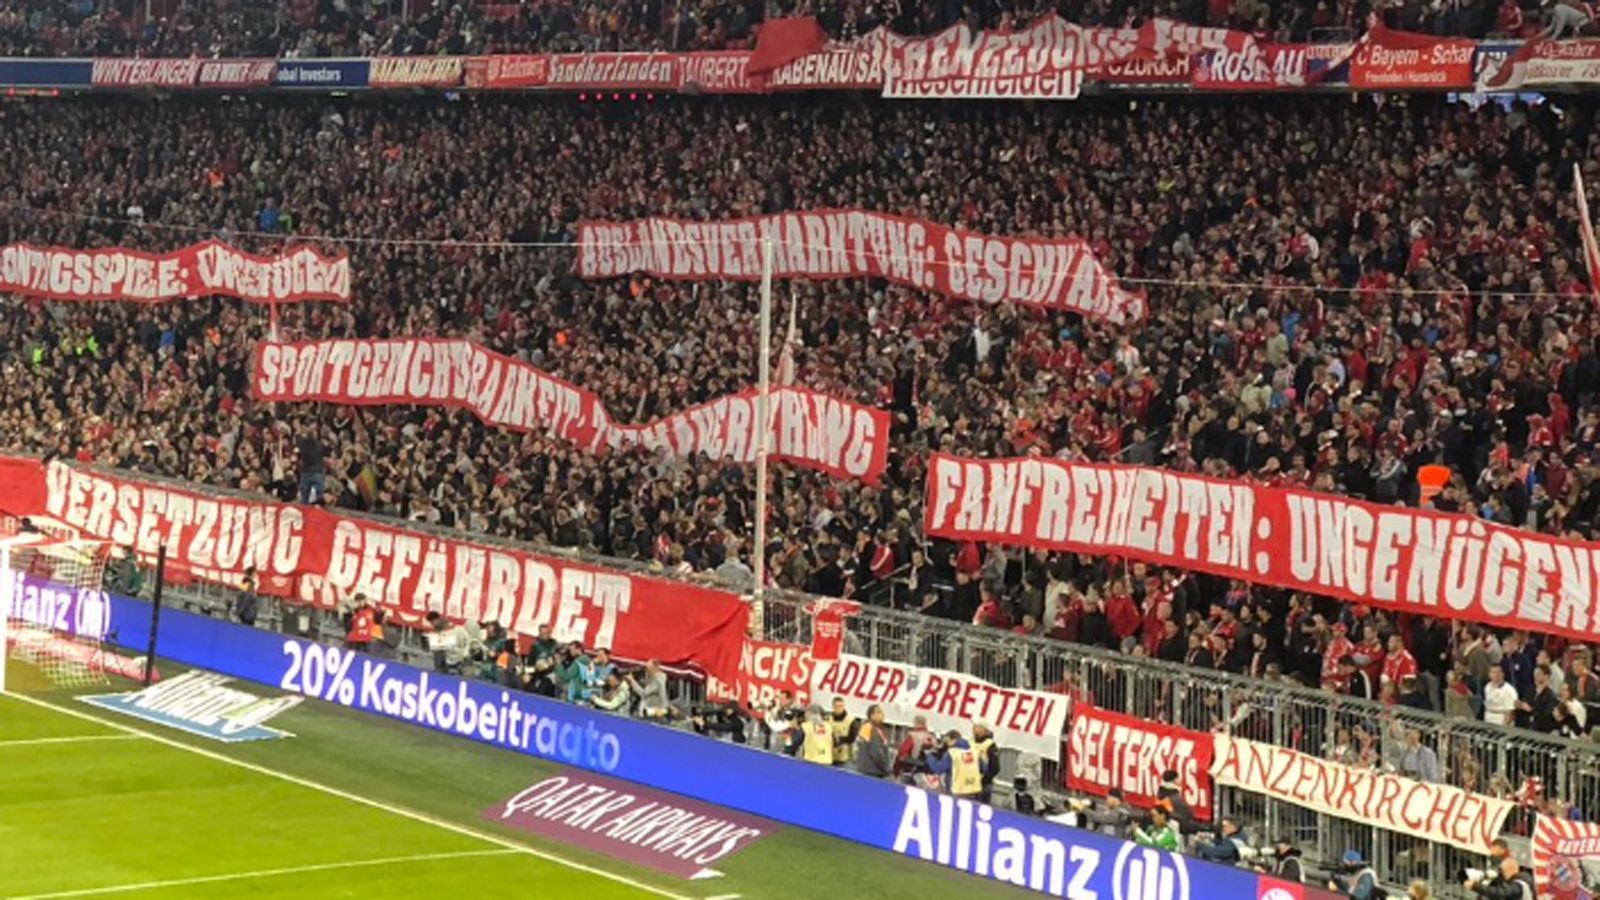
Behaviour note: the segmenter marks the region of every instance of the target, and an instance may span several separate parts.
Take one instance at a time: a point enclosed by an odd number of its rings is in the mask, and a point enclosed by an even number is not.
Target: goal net
[[[103,643],[110,628],[109,605],[103,583],[110,547],[106,543],[80,539],[76,535],[0,516],[0,651],[0,692],[31,689],[87,687],[107,683]]]

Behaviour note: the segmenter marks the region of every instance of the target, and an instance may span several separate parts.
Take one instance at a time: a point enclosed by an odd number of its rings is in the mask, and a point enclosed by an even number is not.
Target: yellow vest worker
[[[828,722],[814,718],[808,718],[804,724],[803,758],[807,761],[823,765],[832,765],[834,758],[834,746],[833,731]]]
[[[960,748],[952,747],[949,752],[952,764],[950,790],[953,795],[960,797],[977,797],[982,791],[981,752],[975,748]]]

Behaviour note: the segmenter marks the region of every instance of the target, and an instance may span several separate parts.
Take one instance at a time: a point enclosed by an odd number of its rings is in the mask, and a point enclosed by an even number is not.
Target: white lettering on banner
[[[1069,310],[1118,323],[1136,321],[1144,316],[1144,299],[1122,289],[1081,240],[990,237],[928,223],[858,209],[790,213],[745,220],[707,222],[649,219],[626,223],[585,223],[579,226],[579,276],[592,279],[642,272],[666,278],[696,280],[723,278],[749,280],[760,278],[763,241],[774,242],[774,277],[820,279],[869,276],[962,299],[990,303],[1006,301]]]
[[[190,87],[195,84],[202,60],[194,58],[97,58],[92,62],[91,83],[96,86],[147,87]]]
[[[1289,589],[1345,598],[1395,609],[1487,622],[1592,640],[1600,635],[1600,546],[1515,530],[1465,516],[1371,504],[1307,491],[1209,479],[1156,469],[1070,463],[1052,459],[968,460],[935,454],[928,471],[925,534],[948,538],[1003,542],[1044,549],[1116,555]]]
[[[263,342],[257,346],[251,389],[258,400],[349,403],[442,405],[466,409],[493,426],[553,435],[592,451],[641,445],[651,449],[667,448],[676,456],[706,455],[712,458],[753,463],[758,446],[754,392],[723,397],[644,425],[614,425],[597,396],[560,380],[528,364],[463,340],[405,338],[388,340],[338,340],[289,344]],[[842,477],[876,481],[887,462],[888,413],[801,388],[785,387],[773,391],[770,426],[776,457]]]
[[[16,244],[0,247],[0,290],[59,300],[164,300],[220,294],[259,302],[293,302],[305,300],[349,300],[351,289],[351,273],[348,257],[327,258],[304,246],[272,258],[248,254],[214,240],[160,256],[119,249],[81,251]]]
[[[1475,853],[1488,853],[1490,843],[1499,836],[1513,801],[1477,794],[1447,785],[1431,784],[1321,759],[1281,747],[1218,735],[1212,772],[1217,784],[1238,787],[1337,817],[1448,844]]]
[[[606,88],[654,88],[669,89],[678,87],[681,81],[680,56],[672,53],[590,53],[586,54],[560,54],[550,57],[548,83],[552,86]]]
[[[153,558],[164,546],[174,559],[197,570],[237,572],[253,566],[261,573],[292,575],[299,567],[303,541],[304,519],[299,509],[200,496],[156,486],[119,482],[57,463],[46,467],[47,514],[92,536],[134,548],[142,557]]]
[[[1211,818],[1212,796],[1209,771],[1213,755],[1212,736],[1082,706],[1073,712],[1067,743],[1066,786],[1099,794],[1118,788],[1130,802],[1140,806],[1153,805],[1158,799],[1164,771],[1177,771],[1184,798],[1203,821]]]
[[[454,85],[460,83],[464,69],[464,59],[460,57],[377,57],[370,61],[370,83],[374,85]]]
[[[1084,69],[1083,30],[1053,15],[1018,32],[994,31],[974,32],[961,23],[931,37],[914,39],[888,35],[890,63],[885,72],[883,96],[893,98],[984,98],[1075,99],[1080,92]]]
[[[810,687],[815,665],[808,646],[746,639],[742,650],[738,682],[728,683],[709,675],[707,679],[707,694],[714,697],[731,697],[750,709],[759,709],[770,705],[781,691],[788,692],[797,704],[806,705],[810,702]]]
[[[983,722],[994,730],[997,742],[1003,747],[1029,751],[1049,760],[1058,760],[1070,701],[1066,695],[998,686],[967,675],[908,666],[844,654],[837,662],[817,664],[812,672],[811,694],[819,704],[842,698],[853,715],[863,716],[872,704],[882,705],[889,722],[908,726],[916,716],[924,716],[935,731],[957,730],[968,735],[974,722]]]

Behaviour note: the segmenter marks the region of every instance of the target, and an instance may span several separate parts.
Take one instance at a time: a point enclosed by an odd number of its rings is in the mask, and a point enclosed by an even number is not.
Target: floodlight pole
[[[770,406],[770,358],[773,257],[773,243],[770,236],[762,241],[762,271],[760,287],[758,354],[758,389],[756,401],[756,475],[754,545],[751,549],[755,585],[752,594],[752,602],[759,605],[763,598],[766,573],[766,545],[769,441],[772,428]]]

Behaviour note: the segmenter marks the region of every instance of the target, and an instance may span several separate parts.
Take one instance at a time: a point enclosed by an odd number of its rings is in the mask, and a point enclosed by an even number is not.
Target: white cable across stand
[[[762,605],[766,572],[766,542],[769,444],[772,428],[770,405],[770,353],[772,285],[774,258],[773,241],[768,237],[762,240],[762,261],[758,337],[758,388],[756,402],[757,439],[755,464],[756,470],[754,545],[751,549],[755,585],[752,591],[752,628],[762,621]]]

